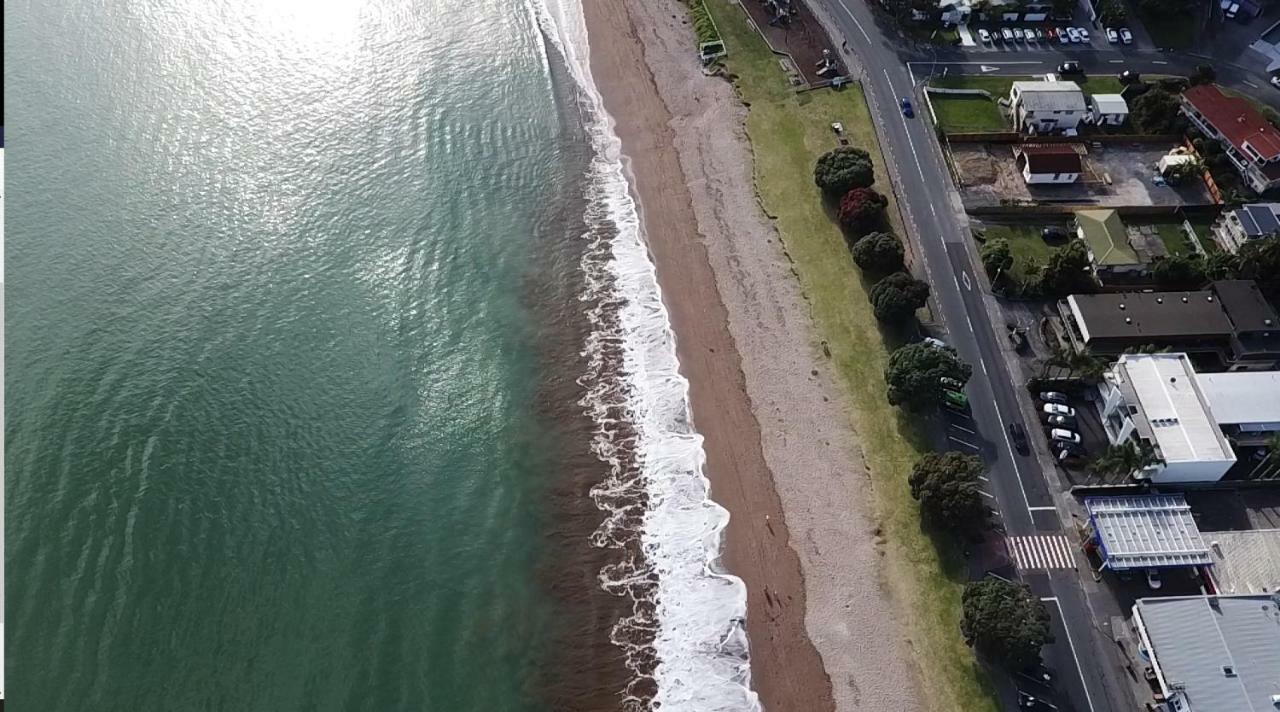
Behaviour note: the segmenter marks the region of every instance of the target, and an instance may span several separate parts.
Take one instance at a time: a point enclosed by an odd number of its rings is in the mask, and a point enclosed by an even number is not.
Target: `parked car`
[[[1113,28],[1105,28],[1105,34],[1107,38],[1108,43],[1115,44],[1119,42],[1119,35],[1117,31]]]
[[[950,390],[944,390],[943,395],[943,404],[953,409],[966,410],[970,407],[967,397],[961,392]]]
[[[1052,27],[1048,27],[1043,30],[1045,38],[1049,40],[1053,40],[1057,38],[1056,30]]]
[[[1045,403],[1042,407],[1042,412],[1052,415],[1061,415],[1074,417],[1076,414],[1075,410],[1071,407],[1055,403]]]
[[[1025,430],[1021,424],[1016,422],[1010,422],[1007,427],[1008,434],[1017,452],[1023,455],[1028,455],[1030,452],[1028,438]]]
[[[934,337],[923,337],[922,342],[933,347],[943,349],[949,348],[949,345],[943,341]]]
[[[1138,72],[1131,70],[1124,70],[1117,75],[1117,79],[1123,84],[1137,83],[1140,79],[1140,76]]]
[[[1119,34],[1120,38],[1123,44],[1128,45],[1133,43],[1133,37],[1129,29],[1125,28],[1119,28]]]
[[[1059,64],[1056,72],[1061,75],[1083,75],[1084,72],[1079,62],[1075,61],[1069,61]]]
[[[1233,2],[1228,2],[1224,0],[1222,4],[1224,9],[1224,16],[1229,19],[1233,19],[1237,17],[1240,9],[1239,3]]]
[[[909,118],[914,118],[914,113],[912,105],[909,99],[905,97],[903,97],[900,102],[901,111],[904,117]]]
[[[943,387],[949,390],[953,390],[958,392],[962,392],[964,384],[959,381],[958,380],[946,377],[941,377],[939,381]]]
[[[1012,32],[1014,40],[1019,42],[1025,40],[1024,31],[1020,28],[1013,28]]]
[[[1050,443],[1052,450],[1059,455],[1065,453],[1075,457],[1083,457],[1086,453],[1084,448],[1080,444],[1057,440],[1052,440]]]
[[[1050,226],[1042,229],[1041,238],[1047,242],[1059,242],[1067,240],[1071,237],[1071,233],[1065,227]],[[1064,73],[1061,68],[1071,65],[1075,65],[1080,74],[1084,73],[1078,70],[1078,63],[1074,62],[1068,62],[1059,66],[1059,73]]]
[[[1035,34],[1033,35],[1037,41],[1044,40],[1046,37],[1044,32],[1038,28],[1027,31]]]
[[[1081,43],[1082,42],[1087,44],[1090,40],[1090,36],[1088,30],[1085,28],[1077,28]]]
[[[1060,427],[1073,429],[1077,427],[1077,421],[1075,417],[1060,415],[1045,415],[1044,419],[1045,423],[1053,427]]]
[[[1073,431],[1059,428],[1054,428],[1049,431],[1050,437],[1055,440],[1077,444],[1081,444],[1081,438],[1078,433]]]
[[[1014,327],[1006,329],[1007,336],[1016,352],[1021,353],[1028,349],[1029,343],[1026,334],[1026,328]]]
[[[1145,572],[1146,582],[1149,588],[1156,591],[1162,587],[1162,579],[1161,581],[1159,570],[1155,568],[1147,568]]]
[[[1064,394],[1060,392],[1051,391],[1039,392],[1039,397],[1041,401],[1065,404],[1069,402],[1069,398]]]
[[[978,31],[978,35],[981,42],[985,44],[991,44],[992,40],[991,33],[986,30],[980,28]]]
[[[1069,33],[1067,29],[1061,28],[1056,28],[1055,33],[1060,44],[1067,44],[1071,42]]]
[[[1002,39],[1006,42],[1010,42],[1014,40],[1014,36],[1010,28],[1004,27],[1006,28],[1001,28],[1000,32]]]
[[[1280,76],[1272,76],[1269,81],[1274,87],[1280,88]]]
[[[1080,43],[1081,41],[1080,33],[1078,29],[1074,27],[1067,27],[1067,32],[1069,39],[1070,43]]]

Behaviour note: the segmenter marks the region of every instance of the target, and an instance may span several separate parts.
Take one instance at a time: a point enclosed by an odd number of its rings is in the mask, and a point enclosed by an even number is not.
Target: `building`
[[[1098,387],[1100,398],[1097,405],[1109,441],[1113,444],[1129,442],[1151,446],[1158,461],[1132,476],[1158,483],[1214,482],[1220,480],[1235,463],[1237,458],[1231,445],[1219,427],[1208,400],[1201,389],[1189,358],[1183,353],[1170,354],[1125,354],[1107,371]]]
[[[1219,427],[1235,445],[1264,445],[1270,437],[1280,431],[1280,371],[1245,371],[1197,374],[1197,379]]]
[[[1280,701],[1280,602],[1273,594],[1223,596],[1179,596],[1140,599],[1133,605],[1131,622],[1138,636],[1141,658],[1148,659],[1158,692],[1150,702],[1164,706],[1148,708],[1177,712],[1275,712]]]
[[[1034,134],[1044,134],[1058,132],[1074,133],[1080,122],[1088,112],[1083,93],[1078,85],[1071,81],[1017,81],[1012,84],[1009,100],[1016,126],[1019,130]]]
[[[1078,237],[1086,244],[1095,276],[1101,281],[1112,279],[1137,276],[1145,273],[1146,269],[1129,242],[1127,231],[1116,210],[1108,209],[1076,211],[1075,216]]]
[[[1234,254],[1245,242],[1265,237],[1280,235],[1280,203],[1260,203],[1244,205],[1234,210],[1226,211],[1213,223],[1212,232],[1219,245],[1225,250]]]
[[[1280,131],[1270,124],[1250,102],[1242,98],[1226,96],[1216,85],[1207,84],[1188,88],[1181,96],[1181,111],[1206,135],[1220,140],[1229,159],[1251,188],[1260,193],[1280,184]]]
[[[1123,96],[1119,94],[1094,94],[1088,97],[1089,111],[1089,120],[1094,124],[1100,126],[1119,126],[1129,119],[1129,109]]]
[[[952,26],[963,24],[968,22],[972,12],[972,6],[969,0],[939,0],[940,21],[943,25]]]
[[[1212,566],[1209,549],[1199,532],[1189,506],[1181,495],[1149,495],[1137,496],[1087,497],[1083,502],[1089,518],[1087,546],[1097,553],[1102,562],[1101,568],[1118,572],[1149,569]]]
[[[1255,529],[1239,531],[1202,532],[1202,536],[1209,544],[1212,561],[1212,578],[1216,592],[1222,594],[1274,594],[1280,590],[1280,529]]]
[[[1188,352],[1199,358],[1213,356],[1228,370],[1274,370],[1280,359],[1280,333],[1275,329],[1280,317],[1263,297],[1254,282],[1246,280],[1223,280],[1212,283],[1207,290],[1176,292],[1130,292],[1072,295],[1058,304],[1060,332],[1076,351],[1087,350],[1100,355],[1118,354],[1128,350],[1152,347]]]
[[[1027,184],[1069,184],[1077,181],[1082,171],[1082,159],[1077,149],[1069,144],[1025,144],[1014,147],[1015,162]]]

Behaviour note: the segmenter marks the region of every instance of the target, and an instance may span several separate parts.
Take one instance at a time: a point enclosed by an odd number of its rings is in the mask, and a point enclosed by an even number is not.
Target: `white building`
[[[1262,444],[1273,434],[1280,431],[1280,371],[1238,371],[1234,372],[1197,374],[1197,380],[1219,428],[1236,443],[1254,445]]]
[[[1101,397],[1099,411],[1110,442],[1116,445],[1128,441],[1147,444],[1153,447],[1160,462],[1135,475],[1160,483],[1210,482],[1219,480],[1236,462],[1234,451],[1219,427],[1186,353],[1168,354],[1127,354],[1122,356],[1105,375],[1099,389]]]
[[[1089,97],[1089,117],[1092,123],[1101,126],[1119,126],[1127,120],[1129,115],[1129,109],[1123,96],[1119,94],[1094,94]]]
[[[1082,171],[1082,159],[1075,147],[1069,144],[1022,144],[1014,148],[1015,163],[1027,184],[1069,184],[1077,181]]]
[[[1213,235],[1222,248],[1235,255],[1243,244],[1251,240],[1280,235],[1280,203],[1245,204],[1236,209],[1223,212],[1212,226]]]
[[[1041,134],[1057,132],[1074,132],[1082,119],[1086,117],[1089,110],[1079,85],[1071,81],[1017,81],[1012,84],[1009,100],[1017,128],[1028,133]]]

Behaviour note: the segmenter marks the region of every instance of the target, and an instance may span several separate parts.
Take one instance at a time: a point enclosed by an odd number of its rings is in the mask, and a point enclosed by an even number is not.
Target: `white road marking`
[[[980,359],[979,364],[984,376],[988,376],[987,368],[986,368],[984,359]]]
[[[971,291],[972,289],[972,285],[969,277],[967,272],[962,271],[961,276],[965,289]]]
[[[849,9],[843,0],[841,0],[840,5],[841,7],[853,22],[868,44],[873,44],[871,39],[854,14]]]
[[[989,482],[990,481],[987,477],[979,475],[978,479],[985,482]]]
[[[1125,61],[1122,59],[1115,59],[1113,60],[1109,60],[1109,63],[1116,64],[1122,63]]]
[[[1072,640],[1069,626],[1067,626],[1063,612],[1060,603],[1056,597],[1045,597],[1041,600],[1048,601],[1052,601],[1058,609],[1060,618],[1063,623],[1063,627],[1066,634],[1068,645],[1076,665],[1089,708],[1090,712],[1094,712],[1094,706],[1083,671]]]
[[[1246,85],[1256,89],[1260,87],[1258,85],[1246,80],[1242,80],[1242,82]]]
[[[953,436],[948,436],[948,440],[952,441],[966,447],[976,450],[980,449],[979,446],[973,444],[955,437]]]
[[[1071,545],[1066,536],[1060,534],[1048,535],[1013,536],[1007,539],[1010,551],[1019,569],[1075,569]]]
[[[1026,508],[1030,511],[1055,511],[1057,507],[1051,506],[1029,506]]]
[[[980,65],[980,70],[984,73],[997,71],[1001,68],[997,66]]]
[[[983,490],[979,490],[979,493],[982,495],[992,499],[996,499],[995,495],[994,495]]]
[[[1153,64],[1160,65],[1167,65],[1168,63],[1167,61],[1157,60],[1153,61]]]
[[[971,434],[976,434],[975,431],[969,429],[955,424],[951,424],[950,428],[951,427],[964,432]]]

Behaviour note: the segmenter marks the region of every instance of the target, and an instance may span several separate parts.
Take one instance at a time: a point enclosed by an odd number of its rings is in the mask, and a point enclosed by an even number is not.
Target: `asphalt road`
[[[932,58],[900,45],[895,29],[876,16],[864,0],[813,0],[832,21],[855,55],[896,191],[932,289],[936,316],[948,326],[949,342],[975,370],[967,388],[973,417],[949,425],[948,441],[951,448],[980,454],[989,465],[988,487],[1008,537],[1051,535],[1075,536],[1064,528],[1043,471],[1034,457],[1017,455],[1007,435],[1007,424],[1020,421],[1033,438],[1041,429],[1037,422],[1024,422],[1014,384],[1001,353],[1004,324],[992,324],[984,304],[983,284],[974,270],[976,254],[960,201],[951,181],[916,85],[931,71],[944,71]],[[1115,644],[1093,625],[1079,575],[1074,569],[1023,569],[1018,576],[1045,600],[1053,618],[1056,641],[1044,649],[1045,664],[1056,673],[1055,692],[1048,697],[1058,709],[1097,712],[1128,710],[1132,705],[1106,650]],[[1011,65],[1009,61],[1036,62],[1050,68],[1061,60],[1050,50],[1040,57],[1025,52],[1015,57],[986,51],[980,60],[962,56],[951,61],[980,62],[946,66],[981,71],[984,63],[1003,73],[1022,74],[1048,71],[1029,64]],[[1017,689],[1038,694],[1024,679],[996,677],[1008,709],[1017,708]],[[1143,60],[1175,73],[1185,60],[1159,55]],[[1089,67],[1112,66],[1105,52],[1089,51],[1090,57],[1072,56]],[[919,118],[904,118],[898,106],[904,96],[916,105]],[[1143,72],[1146,65],[1131,65]]]

